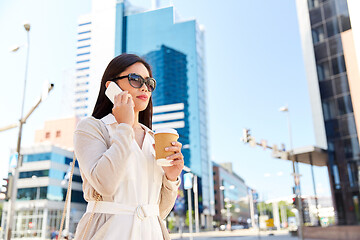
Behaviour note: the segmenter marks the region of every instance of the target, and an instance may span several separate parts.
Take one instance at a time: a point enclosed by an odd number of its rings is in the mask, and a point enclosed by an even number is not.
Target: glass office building
[[[183,107],[181,116],[178,111],[171,110],[166,112],[162,111],[155,112],[154,119],[154,129],[163,126],[168,126],[176,128],[180,135],[180,139],[185,147],[183,151],[185,158],[185,163],[199,178],[199,184],[202,201],[199,202],[200,213],[210,213],[210,203],[211,193],[210,172],[207,142],[206,99],[206,93],[203,66],[204,68],[203,54],[203,34],[195,20],[174,23],[174,9],[171,7],[125,16],[124,19],[126,26],[122,28],[126,29],[122,36],[127,39],[123,44],[122,52],[133,53],[143,56],[147,59],[152,66],[153,70],[153,75],[158,82],[158,86],[153,96],[153,101],[155,108],[168,105],[179,104]]]
[[[18,189],[15,210],[15,226],[12,232],[12,239],[22,238],[43,239],[49,239],[52,231],[59,229],[65,199],[67,190],[67,181],[64,181],[64,177],[69,169],[69,165],[73,159],[73,152],[47,144],[42,144],[28,148],[22,149],[23,157],[23,164],[19,172],[19,178],[16,185]],[[71,221],[70,232],[75,232],[76,225],[85,211],[86,203],[83,198],[82,185],[79,168],[76,163],[74,171],[71,201]],[[5,229],[7,216],[7,212],[8,206],[6,201],[4,204],[1,225],[2,229]],[[10,172],[14,162],[16,163],[16,152],[10,159]]]
[[[336,0],[313,0],[303,1],[297,0],[297,7],[304,59],[309,87],[317,145],[328,150],[328,167],[333,200],[338,224],[343,225],[360,224],[359,195],[360,158],[359,140],[360,120],[359,97],[360,91],[358,83],[360,79],[359,74],[359,67],[356,63],[360,55],[356,55],[355,46],[360,47],[358,42],[354,41],[354,37],[357,33],[352,28],[360,23],[354,18],[350,11],[350,7],[356,1]]]
[[[249,190],[242,178],[232,171],[232,165],[228,163],[223,165],[215,163],[213,163],[213,179],[214,183],[215,203],[215,213],[214,220],[218,228],[221,225],[226,225],[228,221],[228,215],[230,215],[230,220],[232,224],[239,225],[243,225],[244,227],[248,227],[251,221],[250,207],[250,203],[248,194]]]
[[[180,140],[183,144],[183,153],[185,157],[185,163],[198,178],[198,182],[200,198],[199,205],[200,213],[207,219],[201,223],[211,227],[211,214],[215,212],[210,208],[213,197],[212,169],[208,154],[206,108],[206,95],[204,71],[204,53],[203,32],[195,20],[177,22],[173,7],[169,7],[146,11],[131,6],[126,2],[92,0],[92,12],[89,18],[84,19],[81,23],[91,22],[90,27],[87,31],[91,31],[91,42],[90,53],[85,59],[91,59],[89,73],[89,83],[86,87],[91,95],[97,95],[102,75],[107,65],[111,59],[124,52],[137,54],[147,59],[152,66],[154,78],[157,79],[157,88],[153,96],[154,111],[153,124],[154,129],[161,127],[173,127],[180,133]],[[89,97],[87,115],[91,114],[95,100]]]

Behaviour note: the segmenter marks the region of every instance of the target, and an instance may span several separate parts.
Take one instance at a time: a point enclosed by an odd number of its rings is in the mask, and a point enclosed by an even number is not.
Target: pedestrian
[[[148,63],[137,55],[124,53],[114,58],[107,67],[103,75],[99,93],[92,115],[83,119],[78,123],[74,135],[74,148],[83,181],[84,198],[88,203],[86,212],[79,222],[75,235],[75,239],[138,240],[142,239],[150,240],[171,239],[163,221],[174,205],[180,183],[180,174],[184,165],[183,156],[181,152],[182,143],[172,141],[172,146],[166,147],[173,166],[163,167],[158,166],[155,161],[154,136],[152,129],[152,94],[156,86],[156,81],[152,77],[151,69]],[[115,82],[123,91],[115,97],[113,105],[104,92],[111,82]]]
[[[51,240],[56,239],[57,234],[54,228],[51,233]]]

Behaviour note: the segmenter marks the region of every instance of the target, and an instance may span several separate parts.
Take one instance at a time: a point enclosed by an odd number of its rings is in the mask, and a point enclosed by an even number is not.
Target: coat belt
[[[96,206],[94,210],[95,201],[88,201],[86,212],[89,213],[93,212],[96,213],[127,215],[134,215],[133,224],[131,234],[131,239],[140,239],[141,235],[140,236],[141,230],[141,221],[151,216],[155,216],[159,217],[159,205],[155,204],[134,205],[122,204],[114,202],[97,201]]]

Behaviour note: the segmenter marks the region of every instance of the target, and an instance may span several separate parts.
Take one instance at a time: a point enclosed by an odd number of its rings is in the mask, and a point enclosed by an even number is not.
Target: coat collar
[[[111,125],[115,123],[117,123],[117,122],[113,114],[111,113],[107,114],[109,115],[104,116],[101,120],[103,122],[107,125]],[[145,131],[145,132],[150,134],[150,135],[154,136],[154,132],[146,126],[144,124],[140,123],[139,123]]]

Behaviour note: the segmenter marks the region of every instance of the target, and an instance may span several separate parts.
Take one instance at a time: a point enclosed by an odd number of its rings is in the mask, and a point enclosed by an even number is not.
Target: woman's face
[[[150,92],[145,84],[142,85],[141,88],[135,88],[131,86],[128,80],[128,78],[124,78],[116,81],[116,82],[120,88],[124,91],[128,91],[129,93],[132,97],[135,105],[134,110],[135,112],[139,112],[145,110],[148,105],[150,98],[152,93]],[[149,73],[147,69],[142,63],[138,62],[128,67],[124,72],[120,73],[117,77],[124,76],[126,76],[131,73],[135,73],[139,75],[145,79],[149,77]]]

